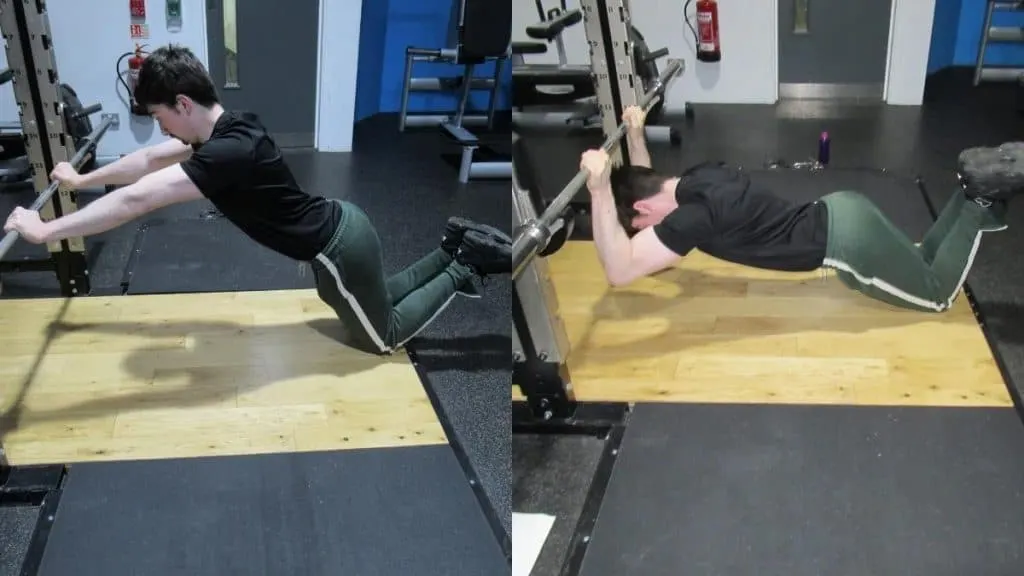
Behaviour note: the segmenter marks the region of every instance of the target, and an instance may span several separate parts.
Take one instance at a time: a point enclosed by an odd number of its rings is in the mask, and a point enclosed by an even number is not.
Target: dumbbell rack
[[[65,110],[62,99],[52,36],[48,16],[42,3],[19,0],[0,0],[0,31],[3,35],[8,65],[12,80],[35,190],[44,190],[50,183],[49,175],[58,163],[70,160],[76,152],[74,140],[66,128]],[[51,258],[37,259],[10,259],[0,262],[0,273],[23,271],[56,271],[62,296],[84,295],[90,292],[85,243],[81,236],[46,245]],[[39,211],[45,221],[77,211],[77,199],[74,191],[62,189]]]
[[[992,26],[995,13],[1024,13],[1024,1],[1007,1],[989,0],[987,3],[973,81],[974,87],[985,81],[994,82],[1010,82],[1019,81],[1024,75],[1024,67],[986,66],[985,61],[986,53],[990,43],[1024,43],[1024,28],[1017,26]]]

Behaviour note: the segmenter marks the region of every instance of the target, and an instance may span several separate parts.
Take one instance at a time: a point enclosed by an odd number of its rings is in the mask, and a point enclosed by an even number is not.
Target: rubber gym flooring
[[[509,571],[511,512],[509,411],[510,285],[497,277],[481,285],[482,300],[458,298],[409,347],[409,353],[380,358],[359,354],[339,344],[337,318],[316,298],[311,271],[247,240],[205,202],[171,207],[89,241],[91,296],[60,300],[54,273],[6,273],[0,303],[3,409],[0,437],[17,472],[0,478],[5,506],[0,506],[0,574],[21,574],[22,563],[40,575],[183,574],[446,574],[501,574]],[[286,151],[298,181],[314,193],[351,200],[365,209],[381,233],[386,271],[396,272],[438,245],[447,216],[461,214],[510,231],[508,181],[457,183],[457,174],[438,153],[443,136],[427,130],[399,135],[395,115],[380,115],[357,124],[352,155]],[[14,486],[51,494],[43,501],[9,502]],[[7,259],[41,254],[38,248],[20,243]],[[21,197],[1,194],[5,212]],[[46,464],[71,464],[65,477]]]
[[[903,312],[850,293],[832,275],[775,273],[745,269],[695,254],[673,270],[627,287],[611,289],[604,282],[585,228],[549,261],[563,320],[574,348],[569,361],[576,396],[592,409],[619,406],[625,412],[608,433],[539,431],[513,423],[513,512],[554,517],[532,575],[819,574],[1006,574],[1024,571],[1024,457],[1024,433],[1018,408],[1024,380],[1024,269],[1019,256],[1024,240],[1024,205],[1012,206],[1008,231],[986,235],[968,280],[968,293],[949,314],[934,316]],[[1020,139],[1024,126],[1015,91],[1007,85],[970,86],[970,70],[946,70],[929,79],[923,108],[784,104],[775,107],[696,105],[693,123],[681,119],[683,146],[651,145],[654,167],[673,171],[703,160],[723,160],[740,165],[787,197],[806,200],[836,188],[854,188],[868,195],[913,238],[920,238],[955,187],[955,157],[963,147]],[[579,154],[602,138],[534,130],[522,134],[543,195],[554,196],[576,172]],[[817,136],[826,129],[832,138],[832,164],[824,173],[765,168],[772,161],[800,162],[815,157]]]

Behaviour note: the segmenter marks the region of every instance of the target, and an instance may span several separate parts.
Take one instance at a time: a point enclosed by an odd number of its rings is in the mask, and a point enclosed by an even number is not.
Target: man
[[[959,292],[980,243],[981,233],[1005,229],[1006,202],[1024,186],[1024,144],[1009,143],[996,148],[970,148],[959,154],[960,185],[918,247],[863,195],[848,191],[833,192],[811,203],[792,203],[753,183],[741,170],[711,162],[692,167],[676,178],[653,171],[644,138],[644,111],[634,106],[624,112],[631,165],[609,170],[608,154],[595,149],[582,155],[581,167],[590,173],[586,184],[591,193],[594,243],[610,284],[620,286],[667,268],[694,249],[720,259],[757,268],[784,271],[834,270],[845,286],[892,305],[927,312],[948,311]]]
[[[448,220],[441,245],[409,268],[387,279],[383,273],[380,238],[364,212],[351,203],[306,194],[296,182],[278,147],[254,114],[223,110],[214,86],[202,63],[186,48],[169,44],[149,54],[142,67],[134,97],[141,106],[145,106],[170,140],[132,153],[108,165],[81,176],[68,163],[56,165],[50,177],[71,188],[122,185],[78,211],[44,223],[36,212],[17,208],[6,222],[5,231],[15,230],[30,243],[48,243],[67,238],[101,233],[168,205],[207,198],[233,223],[253,240],[290,258],[311,263],[318,293],[348,327],[354,346],[376,354],[389,354],[418,333],[459,293],[476,297],[471,278],[511,271],[511,240],[496,229],[456,217]]]

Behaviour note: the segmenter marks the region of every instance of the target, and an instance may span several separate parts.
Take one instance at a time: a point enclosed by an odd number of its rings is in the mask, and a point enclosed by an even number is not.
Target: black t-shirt
[[[696,166],[684,173],[675,193],[679,206],[660,223],[654,226],[654,232],[664,245],[683,257],[695,248],[719,259],[758,268],[786,271],[810,271],[821,267],[824,258],[827,240],[827,209],[822,202],[796,203],[787,201],[751,182],[749,176],[740,170],[720,164],[707,163]]]
[[[337,203],[329,202],[323,197],[309,195],[297,184],[279,149],[270,137],[256,115],[250,113],[225,111],[216,121],[210,140],[194,146],[192,156],[180,164],[185,173],[223,215],[256,242],[294,259],[305,261],[312,260],[328,243],[340,219],[340,210]]]

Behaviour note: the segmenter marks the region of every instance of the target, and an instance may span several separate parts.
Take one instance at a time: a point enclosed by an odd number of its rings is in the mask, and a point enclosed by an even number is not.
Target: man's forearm
[[[169,139],[165,141],[133,152],[104,167],[96,169],[82,176],[82,181],[77,187],[87,187],[113,185],[126,185],[133,184],[149,174],[186,160],[191,154],[192,147],[177,139]]]
[[[116,186],[133,184],[154,169],[150,160],[148,149],[144,148],[135,151],[111,163],[81,175],[83,179],[80,188],[86,188],[112,185]]]
[[[110,230],[145,213],[146,208],[143,202],[135,197],[130,187],[120,188],[98,198],[83,208],[47,223],[46,242],[56,242],[70,237],[89,236]]]
[[[627,141],[630,164],[634,166],[652,167],[652,162],[647,147],[645,132],[641,130],[638,132],[631,132],[626,136]]]
[[[629,239],[618,220],[617,210],[611,190],[592,192],[591,211],[594,242],[607,279],[613,285],[621,284],[628,275],[632,257],[632,247]]]

